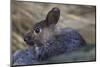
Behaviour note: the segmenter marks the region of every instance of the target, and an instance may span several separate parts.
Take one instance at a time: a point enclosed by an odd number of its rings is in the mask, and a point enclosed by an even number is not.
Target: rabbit
[[[28,46],[29,44],[30,48],[23,50],[16,51],[13,56],[13,64],[16,65],[20,65],[35,64],[39,64],[39,62],[46,60],[51,57],[57,56],[65,53],[71,53],[69,52],[74,51],[86,45],[86,41],[84,39],[78,31],[71,28],[66,28],[58,30],[57,31],[56,24],[57,24],[60,17],[60,9],[56,7],[55,7],[51,9],[48,13],[45,19],[39,22],[34,25],[33,25],[31,30],[25,34],[23,38],[24,40],[27,44]]]

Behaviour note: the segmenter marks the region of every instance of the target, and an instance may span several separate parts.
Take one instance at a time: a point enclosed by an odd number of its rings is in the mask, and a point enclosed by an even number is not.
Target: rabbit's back
[[[70,28],[67,28],[63,29],[59,32],[61,33],[54,36],[56,38],[54,40],[50,40],[46,43],[46,47],[40,47],[40,52],[39,57],[40,61],[42,59],[47,59],[49,57],[55,56],[63,53],[67,53],[73,51],[73,50],[77,50],[77,49],[82,47],[86,45],[86,43],[82,36],[75,30]]]
[[[70,50],[76,49],[82,46],[86,45],[86,43],[84,39],[78,31],[74,29],[70,28],[66,28],[64,29],[63,29],[60,31],[61,33],[57,35],[56,34],[56,39],[60,42],[58,43],[62,43],[66,45],[67,47],[68,52]]]

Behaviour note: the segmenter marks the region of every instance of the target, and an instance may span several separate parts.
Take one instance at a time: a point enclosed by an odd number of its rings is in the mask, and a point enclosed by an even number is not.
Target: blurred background
[[[12,52],[13,54],[16,50],[23,49],[24,49],[28,47],[26,43],[23,40],[23,34],[27,32],[34,24],[44,19],[45,19],[46,16],[49,11],[54,7],[58,7],[61,11],[61,15],[59,21],[57,25],[57,27],[62,28],[70,27],[74,29],[78,29],[76,30],[81,34],[88,44],[89,45],[93,45],[95,46],[95,41],[96,43],[95,39],[96,33],[95,35],[96,17],[95,19],[96,15],[95,16],[96,12],[96,8],[95,6],[85,5],[81,5],[65,4],[58,4],[46,3],[30,2],[22,2],[14,0],[11,0],[11,31],[12,29],[11,34],[11,46]],[[81,54],[80,55],[76,54],[78,53],[72,54],[71,55],[72,56],[77,56],[81,57],[79,56],[81,55],[82,58],[84,54],[85,55],[84,57],[87,57],[91,59],[89,60],[94,60],[95,58],[95,47],[89,51],[87,53],[77,52]],[[72,61],[68,59],[69,57],[70,59],[70,55],[69,56],[67,59],[67,60]],[[87,49],[89,49],[88,47]],[[86,59],[88,58],[84,58]]]

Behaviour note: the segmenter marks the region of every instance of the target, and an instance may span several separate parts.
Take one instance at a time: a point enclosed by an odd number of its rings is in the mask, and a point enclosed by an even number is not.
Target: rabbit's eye
[[[39,28],[37,28],[33,31],[36,33],[40,33],[41,31],[41,29]]]

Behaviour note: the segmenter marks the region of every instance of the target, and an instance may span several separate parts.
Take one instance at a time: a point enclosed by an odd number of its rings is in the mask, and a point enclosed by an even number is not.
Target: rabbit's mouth
[[[29,35],[24,35],[24,40],[27,44],[31,46],[35,44],[34,43],[33,38]]]
[[[43,43],[40,41],[35,39],[31,36],[29,35],[25,35],[24,38],[24,40],[28,45],[33,46],[36,44],[38,47],[43,46]]]
[[[41,41],[43,42],[36,40],[32,39],[32,37],[30,36],[26,36],[25,35],[24,40],[28,45],[32,46],[37,45],[37,47],[45,46],[49,44],[48,43],[47,41]]]

